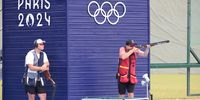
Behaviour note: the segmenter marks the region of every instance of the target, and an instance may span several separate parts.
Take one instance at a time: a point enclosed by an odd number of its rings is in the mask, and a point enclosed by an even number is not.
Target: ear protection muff
[[[38,47],[37,40],[35,40],[34,43],[34,47]]]

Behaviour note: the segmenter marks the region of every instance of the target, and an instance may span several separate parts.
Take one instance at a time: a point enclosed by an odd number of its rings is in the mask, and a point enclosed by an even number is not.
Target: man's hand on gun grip
[[[132,50],[134,52],[138,52],[139,50],[139,48],[133,47]]]
[[[150,48],[152,46],[150,45],[146,45],[147,48]]]
[[[41,71],[44,71],[49,70],[49,67],[44,64],[41,68]]]

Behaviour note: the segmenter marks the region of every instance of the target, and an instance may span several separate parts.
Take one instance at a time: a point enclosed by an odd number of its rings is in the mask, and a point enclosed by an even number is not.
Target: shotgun
[[[55,85],[56,84],[52,78],[51,79],[51,75],[49,71],[50,70],[46,70],[45,72],[44,70],[44,77],[48,79],[52,84],[53,85]]]
[[[169,40],[165,40],[165,41],[154,42],[149,44],[151,47],[154,46],[162,44],[169,43],[170,41]],[[136,48],[146,48],[148,44],[143,44],[145,45],[135,45]]]
[[[51,83],[53,87],[51,100],[54,100],[55,98],[56,89],[56,85],[55,81],[51,78],[51,74],[50,74],[49,70],[47,70],[43,72],[44,77],[48,79]]]

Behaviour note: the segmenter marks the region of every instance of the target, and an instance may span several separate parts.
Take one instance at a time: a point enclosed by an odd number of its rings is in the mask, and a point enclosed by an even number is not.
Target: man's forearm
[[[38,66],[28,65],[29,69],[35,71],[41,71],[42,70],[41,67]]]
[[[149,48],[146,48],[144,52],[144,56],[147,56],[149,52]]]
[[[128,58],[133,52],[131,49],[130,51],[122,55],[122,57],[121,57],[123,60]]]
[[[145,57],[148,56],[149,50],[149,48],[146,48],[144,52],[138,55]]]
[[[49,66],[49,62],[45,62],[42,66],[50,67]]]

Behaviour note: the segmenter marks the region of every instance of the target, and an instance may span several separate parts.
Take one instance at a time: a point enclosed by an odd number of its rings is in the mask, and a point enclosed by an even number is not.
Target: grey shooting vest
[[[27,76],[26,81],[28,85],[32,85],[36,86],[37,81],[41,81],[42,86],[44,86],[44,81],[42,76],[42,72],[37,71],[33,71],[29,69],[27,65],[25,65],[27,69]],[[33,65],[36,66],[41,66],[45,63],[43,63],[44,56],[43,52],[40,52],[40,56],[39,59],[35,51],[33,51],[35,50],[31,51],[34,57],[34,61]]]

